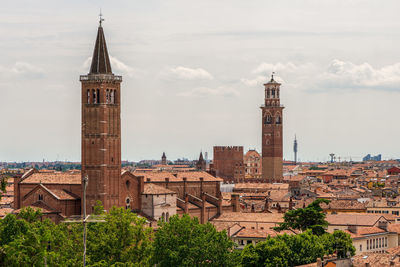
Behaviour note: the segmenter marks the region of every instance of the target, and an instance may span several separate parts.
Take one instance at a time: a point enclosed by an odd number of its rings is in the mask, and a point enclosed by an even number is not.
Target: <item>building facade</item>
[[[262,177],[265,182],[281,182],[283,178],[283,143],[282,139],[283,107],[280,103],[280,84],[275,81],[272,74],[271,80],[268,83],[264,84],[265,88],[265,103],[261,106],[262,114]]]

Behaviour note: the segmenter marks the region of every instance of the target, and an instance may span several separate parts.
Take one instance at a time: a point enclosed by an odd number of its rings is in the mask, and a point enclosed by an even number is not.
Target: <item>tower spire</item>
[[[103,16],[100,11],[99,18],[99,24],[96,41],[93,54],[91,66],[89,74],[112,74],[111,66],[107,48],[103,30],[102,25],[102,21],[104,21]]]

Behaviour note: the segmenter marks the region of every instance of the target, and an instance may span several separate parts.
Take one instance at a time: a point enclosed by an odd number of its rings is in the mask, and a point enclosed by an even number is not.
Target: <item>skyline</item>
[[[123,75],[122,92],[122,159],[136,161],[143,159],[159,159],[164,150],[170,160],[180,157],[197,158],[201,151],[207,151],[211,159],[213,145],[237,145],[256,149],[261,153],[261,112],[259,108],[263,101],[263,86],[273,70],[282,83],[281,102],[285,107],[283,120],[284,130],[284,159],[293,160],[293,140],[296,133],[299,143],[298,159],[305,161],[327,161],[331,152],[343,158],[348,157],[358,160],[367,154],[382,154],[384,159],[399,158],[395,143],[400,127],[394,123],[399,110],[396,105],[400,90],[399,32],[400,24],[395,18],[398,2],[390,1],[383,7],[373,0],[357,14],[353,13],[362,1],[327,3],[319,4],[314,1],[301,1],[305,6],[295,3],[290,10],[285,10],[285,3],[268,3],[269,10],[276,10],[264,19],[255,15],[263,15],[263,2],[257,1],[244,7],[237,0],[229,7],[209,1],[191,6],[181,1],[140,3],[120,2],[124,9],[100,1],[105,20],[103,24],[114,74]],[[20,1],[0,8],[5,15],[0,21],[8,26],[1,29],[1,49],[4,60],[0,67],[0,86],[2,93],[0,108],[6,130],[1,132],[0,161],[34,161],[64,159],[80,161],[80,91],[79,76],[88,72],[98,21],[98,6],[87,2],[65,2],[55,11],[52,1],[45,1],[37,6],[32,1]],[[330,19],[336,15],[342,18],[340,25],[331,24]],[[194,11],[181,14],[178,7]],[[341,12],[332,15],[332,8],[341,8]],[[73,20],[70,15],[75,7],[78,11]],[[280,10],[290,13],[279,17]],[[222,22],[218,12],[224,13]]]

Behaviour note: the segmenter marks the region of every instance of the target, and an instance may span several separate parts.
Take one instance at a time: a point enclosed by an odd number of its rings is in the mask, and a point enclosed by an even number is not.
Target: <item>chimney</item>
[[[357,225],[348,225],[348,231],[350,231],[350,232],[355,234],[356,232],[357,234]]]
[[[183,195],[186,196],[187,192],[187,187],[186,182],[187,184],[187,178],[185,177],[181,178],[183,179],[183,186],[184,192],[183,190]]]
[[[240,211],[239,202],[239,195],[237,194],[232,194],[231,197],[231,204],[233,208],[233,212],[238,212]]]
[[[264,209],[265,213],[269,208],[269,199],[267,198],[265,198],[265,202]]]
[[[200,182],[200,194],[204,193],[203,192],[203,182],[204,178],[202,177],[199,178]]]
[[[290,197],[289,202],[289,210],[292,210],[293,208],[293,199],[294,198]]]
[[[378,224],[378,228],[382,229],[383,230],[387,231],[387,227],[388,223],[387,221],[379,221]]]

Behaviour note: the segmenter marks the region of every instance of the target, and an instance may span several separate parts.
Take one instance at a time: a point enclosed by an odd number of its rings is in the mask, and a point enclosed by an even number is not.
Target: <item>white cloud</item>
[[[240,93],[235,89],[233,88],[220,86],[216,88],[214,88],[200,87],[192,89],[192,90],[184,92],[178,94],[178,96],[189,97],[196,97],[194,98],[202,97],[217,96],[230,97],[234,97],[239,96]]]
[[[368,63],[357,64],[347,61],[343,61],[336,59],[331,62],[326,71],[321,74],[318,79],[319,85],[328,88],[364,89],[377,89],[400,90],[400,63],[397,63],[379,68],[374,67]]]
[[[248,79],[244,78],[240,79],[241,82],[248,86],[257,86],[261,85],[266,82],[268,78],[265,76],[257,76],[256,78],[252,79]]]
[[[123,62],[115,57],[111,56],[110,57],[110,62],[113,73],[127,75],[131,77],[137,72],[136,69],[133,68],[127,65]],[[81,69],[81,70],[84,73],[89,71],[92,60],[92,57],[88,57],[83,63]]]
[[[305,66],[301,65],[299,66],[291,62],[285,63],[283,63],[279,62],[275,64],[267,63],[262,63],[251,72],[258,74],[263,74],[268,76],[273,72],[278,72],[276,73],[285,72],[293,72]]]
[[[10,66],[4,67],[6,66],[0,66],[0,74],[5,77],[7,78],[11,78],[17,76],[22,76],[26,78],[32,78],[30,79],[40,78],[44,77],[45,71],[41,68],[32,64],[25,62],[16,62],[16,63]]]
[[[167,71],[163,72],[164,75],[170,78],[182,80],[212,80],[213,76],[207,71],[201,68],[190,68],[181,66],[177,66],[169,69]]]

